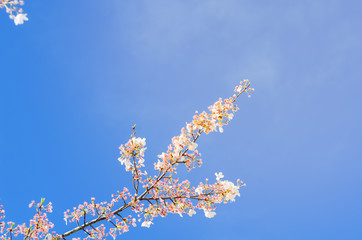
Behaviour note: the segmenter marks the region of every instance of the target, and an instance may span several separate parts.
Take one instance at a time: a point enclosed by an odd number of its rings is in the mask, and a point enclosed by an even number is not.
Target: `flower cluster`
[[[107,220],[114,228],[110,228],[108,233],[105,233],[106,229],[104,225],[94,226],[94,222],[89,222],[82,230],[88,234],[87,238],[96,239],[100,239],[108,235],[116,237],[117,233],[119,234],[129,231],[129,224],[136,226],[135,224],[136,220],[131,218],[131,216],[123,217],[117,212],[113,212],[114,208],[120,205],[125,206],[127,200],[131,200],[132,196],[127,188],[124,188],[122,192],[112,195],[112,199],[110,203],[103,201],[105,202],[96,203],[94,198],[91,199],[91,203],[84,202],[77,207],[73,207],[73,211],[67,210],[64,214],[64,219],[67,225],[68,223],[68,218],[70,223],[75,222],[78,227],[86,223],[86,216],[90,215],[99,219]],[[59,236],[56,238],[63,238],[63,236]],[[119,204],[120,201],[123,204]],[[85,227],[89,227],[88,229]],[[121,220],[117,219],[120,218]]]
[[[2,220],[5,218],[5,210],[3,209],[3,205],[0,205],[0,233],[1,235],[0,236],[2,236],[5,230],[6,224],[4,221],[1,221]]]
[[[245,92],[249,95],[253,89],[249,88],[250,84],[247,80],[243,80],[235,89],[236,94],[226,100],[220,99],[209,107],[210,112],[196,112],[191,123],[186,123],[186,127],[182,128],[180,135],[174,137],[166,152],[160,154],[153,168],[159,173],[153,177],[147,177],[147,172],[141,169],[145,167],[144,155],[146,148],[146,140],[135,136],[135,125],[130,140],[125,144],[120,146],[120,163],[125,166],[125,170],[132,174],[134,193],[125,188],[113,195],[111,201],[96,203],[93,197],[90,203],[86,202],[63,213],[66,224],[70,223],[77,224],[74,228],[62,234],[48,233],[54,225],[48,220],[45,212],[51,212],[51,202],[47,206],[43,205],[44,200],[37,205],[37,213],[31,221],[28,228],[25,224],[16,226],[11,222],[0,222],[1,234],[0,240],[5,240],[14,235],[23,234],[26,239],[36,239],[46,236],[48,240],[55,239],[64,239],[77,232],[82,231],[87,235],[84,239],[103,239],[108,236],[115,237],[129,231],[131,226],[136,227],[138,222],[142,222],[140,226],[149,228],[153,224],[154,218],[159,216],[164,217],[170,214],[178,214],[182,217],[184,213],[192,217],[200,209],[208,219],[215,216],[216,204],[234,202],[236,197],[240,195],[239,189],[245,184],[239,180],[234,183],[224,179],[223,172],[215,173],[216,181],[210,184],[207,179],[196,186],[192,186],[190,181],[177,178],[177,169],[179,165],[184,165],[189,170],[202,165],[200,154],[197,149],[198,145],[196,141],[203,133],[218,132],[223,132],[223,126],[227,125],[234,115],[238,108],[235,102],[240,95]],[[0,205],[0,220],[4,218],[5,213]],[[36,202],[32,202],[29,206],[33,206]]]
[[[139,169],[143,165],[144,161],[143,156],[144,158],[144,153],[146,149],[145,147],[146,143],[145,138],[141,139],[142,138],[136,138],[133,136],[126,144],[119,147],[121,156],[118,160],[120,161],[123,166],[124,163],[126,171],[131,171],[136,173],[137,165]]]
[[[27,14],[25,14],[24,15],[23,10],[20,6],[24,5],[24,1],[20,0],[0,0],[0,8],[5,8],[7,13],[9,14],[10,19],[13,19],[16,26],[17,25],[22,24],[25,22],[23,21],[28,21]]]
[[[39,238],[43,238],[47,236],[51,236],[55,234],[54,231],[51,235],[50,231],[54,226],[54,224],[48,220],[47,213],[52,213],[52,203],[50,202],[46,205],[44,205],[44,199],[42,199],[40,203],[35,204],[33,200],[29,205],[30,208],[36,206],[36,213],[30,221],[28,227],[25,223],[17,225],[13,222],[9,221],[10,222],[0,221],[0,240],[12,239],[12,237],[16,237],[19,235],[24,235],[24,239],[31,239],[38,240]],[[5,218],[5,212],[0,205],[0,220]]]

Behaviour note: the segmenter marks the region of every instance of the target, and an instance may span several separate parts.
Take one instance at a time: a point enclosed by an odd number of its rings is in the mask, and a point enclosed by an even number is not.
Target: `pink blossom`
[[[0,8],[5,8],[6,11],[9,15],[10,19],[14,20],[15,25],[23,24],[25,22],[23,21],[28,21],[27,14],[23,14],[23,10],[20,6],[24,5],[24,1],[12,0],[0,0]]]
[[[194,187],[189,180],[180,180],[177,176],[177,168],[182,164],[189,171],[202,165],[201,154],[196,150],[199,145],[195,142],[204,133],[208,134],[219,129],[220,133],[233,117],[238,108],[235,103],[240,94],[244,92],[249,95],[250,83],[245,79],[235,89],[236,95],[226,99],[220,99],[210,106],[208,113],[204,111],[200,113],[196,111],[191,122],[181,129],[180,134],[172,138],[171,142],[166,151],[161,153],[153,166],[158,173],[154,176],[148,176],[148,172],[144,170],[146,163],[144,156],[146,148],[146,138],[135,137],[135,127],[133,127],[133,133],[129,141],[119,147],[121,155],[118,159],[131,176],[133,191],[126,188],[111,195],[110,201],[97,201],[93,196],[90,202],[83,202],[73,209],[64,211],[64,219],[66,224],[74,224],[73,229],[62,234],[50,232],[54,225],[48,218],[47,213],[52,213],[52,203],[44,204],[44,198],[37,205],[33,200],[28,207],[36,206],[36,213],[27,226],[25,223],[17,225],[10,221],[4,222],[5,212],[0,205],[0,240],[8,239],[12,233],[15,237],[24,234],[24,238],[37,240],[46,238],[47,240],[67,238],[74,233],[83,230],[86,235],[85,239],[103,239],[109,236],[114,238],[129,231],[131,226],[136,227],[136,221],[142,222],[141,226],[149,228],[153,223],[154,219],[159,216],[165,217],[169,214],[177,214],[182,217],[184,213],[192,216],[196,214],[196,210],[203,210],[206,218],[211,218],[215,216],[216,204],[232,202],[240,195],[239,189],[246,184],[239,180],[235,183],[227,180],[220,180],[224,178],[223,172],[215,173],[216,182],[210,183],[208,179]],[[3,5],[5,0],[0,0]]]

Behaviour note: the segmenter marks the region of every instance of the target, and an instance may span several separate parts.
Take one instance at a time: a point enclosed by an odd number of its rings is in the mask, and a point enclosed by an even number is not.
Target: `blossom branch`
[[[4,7],[6,11],[9,15],[10,19],[13,19],[16,26],[17,25],[22,24],[25,22],[23,21],[28,21],[27,14],[25,14],[24,15],[23,10],[20,6],[24,5],[24,1],[20,0],[0,0],[0,9]]]
[[[178,164],[184,164],[189,171],[197,165],[202,166],[201,154],[195,149],[199,146],[195,143],[203,133],[218,132],[223,132],[223,126],[228,124],[233,117],[238,108],[234,103],[241,94],[246,92],[249,97],[252,90],[248,81],[244,80],[234,90],[237,94],[225,100],[220,99],[209,107],[210,113],[203,112],[194,114],[192,122],[186,124],[186,128],[182,128],[179,136],[174,137],[166,153],[158,154],[158,161],[154,165],[154,169],[159,171],[156,177],[147,177],[147,172],[143,170],[144,164],[144,155],[146,143],[145,138],[136,138],[135,125],[130,140],[124,145],[120,145],[121,156],[118,160],[125,166],[125,170],[131,172],[135,193],[131,194],[127,188],[113,196],[110,203],[104,202],[96,203],[93,197],[90,203],[85,202],[72,210],[67,210],[64,214],[64,221],[75,222],[77,226],[62,234],[48,233],[53,226],[42,212],[44,199],[38,206],[37,213],[27,229],[26,224],[15,226],[10,221],[7,228],[5,222],[1,221],[4,217],[5,213],[0,205],[0,226],[1,233],[0,240],[6,240],[6,234],[11,239],[13,235],[23,234],[26,239],[37,239],[47,236],[47,238],[62,239],[80,231],[84,231],[89,239],[103,239],[108,235],[114,237],[128,231],[130,225],[136,226],[136,219],[130,215],[122,217],[121,213],[127,210],[132,211],[137,214],[138,221],[143,221],[141,226],[148,227],[152,224],[153,218],[159,216],[164,217],[169,213],[178,213],[181,217],[184,212],[190,216],[196,214],[195,209],[200,209],[204,211],[206,217],[215,217],[215,205],[222,202],[226,203],[235,201],[235,197],[240,195],[239,190],[244,184],[239,179],[236,184],[226,180],[220,180],[224,177],[222,173],[215,173],[217,181],[213,184],[208,184],[208,179],[196,187],[191,187],[191,183],[187,180],[181,181],[176,177]],[[103,221],[108,221],[112,228],[106,233],[104,224],[98,225]],[[95,217],[90,220],[85,216],[89,215]],[[145,190],[140,195],[139,192],[141,187]]]

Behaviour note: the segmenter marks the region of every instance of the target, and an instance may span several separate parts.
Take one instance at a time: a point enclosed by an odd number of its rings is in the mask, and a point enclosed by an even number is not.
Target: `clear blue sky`
[[[353,0],[259,1],[217,0],[203,1],[150,1],[46,1],[28,0],[24,8],[30,20],[17,28],[4,11],[0,12],[0,202],[5,205],[8,219],[21,222],[29,219],[33,212],[27,206],[31,200],[38,200],[42,197],[53,202],[55,211],[50,217],[59,233],[69,228],[63,221],[63,211],[93,197],[99,200],[109,200],[111,194],[129,184],[130,178],[118,161],[118,146],[128,140],[132,125],[136,123],[138,136],[147,138],[146,164],[151,167],[157,155],[166,150],[171,138],[190,120],[195,110],[204,110],[220,97],[227,97],[233,93],[233,88],[242,78],[249,78],[256,91],[251,99],[244,97],[239,100],[240,110],[223,134],[215,133],[203,137],[198,144],[205,164],[184,177],[196,184],[204,178],[214,179],[214,173],[222,171],[228,180],[242,179],[248,184],[235,203],[218,206],[216,218],[206,219],[201,211],[193,218],[175,215],[157,219],[150,229],[139,227],[124,235],[124,239],[160,239],[160,236],[175,239],[243,239],[248,240],[271,239],[279,240],[362,239],[362,161],[362,80],[362,60],[361,1]]]

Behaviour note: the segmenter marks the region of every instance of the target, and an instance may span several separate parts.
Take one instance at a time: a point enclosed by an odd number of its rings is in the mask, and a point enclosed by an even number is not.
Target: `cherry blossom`
[[[149,227],[152,225],[150,224],[154,224],[150,221],[147,221],[147,220],[143,222],[141,226],[144,227],[150,228]]]
[[[201,154],[197,149],[198,145],[196,142],[201,135],[213,132],[223,132],[223,128],[233,117],[238,108],[235,102],[242,93],[250,94],[253,89],[249,88],[250,84],[248,80],[243,80],[235,89],[235,95],[226,99],[220,99],[209,107],[209,113],[196,111],[191,121],[181,130],[179,135],[172,138],[167,150],[159,155],[153,166],[158,173],[153,176],[148,176],[145,164],[146,138],[136,137],[136,126],[132,127],[133,131],[129,141],[119,147],[120,151],[120,156],[118,160],[125,169],[131,176],[133,189],[123,188],[123,190],[111,195],[110,201],[97,202],[95,198],[91,198],[89,202],[85,201],[72,209],[64,212],[65,225],[72,225],[71,229],[64,233],[57,233],[53,231],[54,225],[48,218],[47,213],[52,213],[52,203],[45,204],[42,198],[39,204],[33,201],[29,204],[30,209],[36,207],[36,213],[28,224],[16,224],[10,221],[5,222],[5,210],[0,205],[0,240],[7,240],[21,235],[26,239],[41,239],[54,240],[65,239],[78,232],[84,232],[86,239],[103,239],[109,236],[115,239],[118,236],[127,232],[141,222],[141,227],[149,228],[156,223],[155,217],[165,217],[169,214],[177,214],[182,217],[184,213],[191,217],[202,210],[206,218],[212,218],[216,216],[216,204],[234,202],[236,197],[240,195],[240,190],[245,184],[238,179],[236,183],[226,180],[221,180],[225,177],[222,172],[215,173],[216,181],[211,183],[206,179],[198,184],[194,185],[188,180],[183,180],[177,177],[177,168],[183,166],[189,171],[202,165]]]
[[[16,26],[24,23],[24,21],[28,21],[28,19],[27,14],[23,14],[23,10],[20,6],[24,5],[24,1],[18,0],[0,0],[0,8],[5,8],[6,11],[9,15],[10,19],[13,19]]]
[[[223,172],[218,172],[220,173],[215,173],[216,179],[218,181],[224,177],[225,176],[221,173]]]
[[[20,13],[15,16],[14,21],[15,25],[23,24],[25,22],[23,21],[28,21],[27,14],[22,14]]]
[[[209,218],[213,218],[216,214],[216,212],[208,211],[210,210],[205,209],[204,212],[206,217]]]

